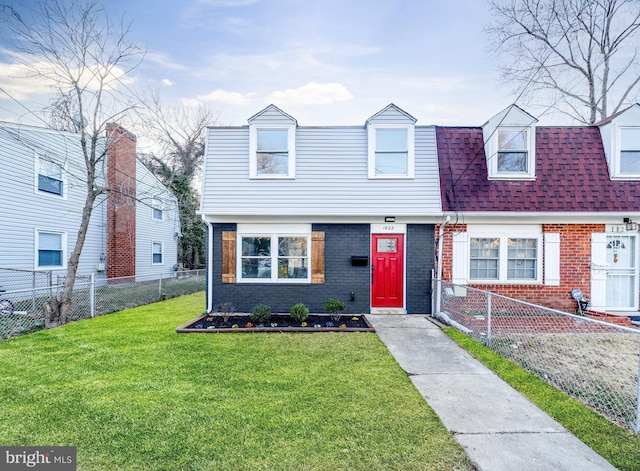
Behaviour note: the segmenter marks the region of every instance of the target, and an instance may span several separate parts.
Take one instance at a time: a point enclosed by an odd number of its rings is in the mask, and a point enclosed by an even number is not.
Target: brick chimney
[[[117,124],[109,123],[107,127],[107,183],[109,190],[107,201],[107,278],[135,276],[136,254],[136,136]]]

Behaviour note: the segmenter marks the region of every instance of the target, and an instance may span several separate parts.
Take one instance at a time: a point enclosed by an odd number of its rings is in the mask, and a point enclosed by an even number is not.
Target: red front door
[[[372,256],[371,273],[372,299],[371,303],[372,307],[403,308],[404,280],[404,234],[372,234]]]

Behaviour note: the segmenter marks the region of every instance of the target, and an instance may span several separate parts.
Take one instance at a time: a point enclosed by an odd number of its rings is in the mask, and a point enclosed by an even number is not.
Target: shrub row
[[[271,318],[271,314],[270,307],[264,304],[257,304],[252,310],[250,314],[251,321],[255,324],[263,324],[269,322]],[[302,303],[298,303],[290,308],[290,315],[296,322],[305,322],[309,315],[309,309]],[[344,302],[329,298],[324,303],[324,307],[325,311],[329,312],[334,316],[340,317],[338,313],[346,308]]]

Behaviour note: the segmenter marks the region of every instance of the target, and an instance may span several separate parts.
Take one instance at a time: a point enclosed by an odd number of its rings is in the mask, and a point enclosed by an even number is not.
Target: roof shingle
[[[614,181],[610,179],[600,133],[598,127],[536,127],[536,165],[534,181],[520,181],[488,180],[482,128],[438,127],[436,131],[443,209],[447,211],[555,212],[606,212],[637,211],[640,207],[640,181]]]

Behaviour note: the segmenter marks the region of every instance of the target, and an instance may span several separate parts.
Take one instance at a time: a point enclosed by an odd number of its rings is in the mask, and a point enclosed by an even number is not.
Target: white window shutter
[[[560,286],[560,233],[544,233],[544,284],[550,286]]]
[[[465,232],[453,233],[452,262],[452,282],[456,284],[468,284],[468,279],[469,268],[468,234]]]
[[[606,307],[606,284],[607,280],[606,259],[606,233],[591,233],[591,296],[590,294],[591,309],[598,311],[604,311]]]

